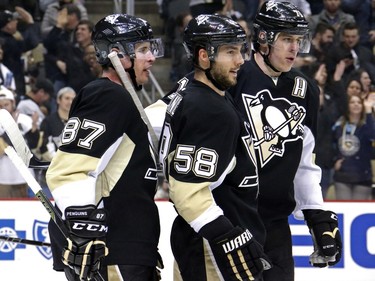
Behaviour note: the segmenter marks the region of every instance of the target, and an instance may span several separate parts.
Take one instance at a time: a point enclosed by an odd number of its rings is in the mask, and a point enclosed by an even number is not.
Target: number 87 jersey
[[[247,221],[256,208],[256,201],[258,193],[258,180],[254,152],[247,125],[236,108],[230,95],[221,96],[210,88],[197,80],[193,80],[181,91],[175,93],[167,108],[166,116],[160,141],[159,156],[164,168],[164,172],[170,184],[170,198],[174,204],[178,213],[197,232],[203,226],[223,214],[235,225],[240,225],[244,227],[251,227]]]

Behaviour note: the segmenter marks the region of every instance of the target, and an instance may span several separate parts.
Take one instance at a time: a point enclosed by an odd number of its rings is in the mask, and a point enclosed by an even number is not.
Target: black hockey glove
[[[209,242],[213,253],[217,263],[223,276],[226,281],[244,281],[255,280],[260,277],[263,271],[271,268],[271,264],[267,257],[264,255],[262,246],[254,239],[252,233],[247,229],[243,229],[239,227],[235,227],[229,232]]]
[[[303,210],[304,217],[311,233],[314,245],[314,251],[312,255],[310,255],[310,265],[317,267],[324,267],[335,264],[340,261],[341,257],[342,246],[342,242],[340,232],[338,226],[338,221],[337,216],[334,212],[321,210]]]
[[[107,231],[106,221],[107,219],[107,212],[103,209],[98,209],[93,205],[87,205],[85,206],[73,206],[66,208],[65,213],[66,223],[70,232],[69,238],[67,240],[67,244],[63,251],[62,261],[66,265],[73,269],[80,279],[81,280],[101,280],[97,276],[99,275],[100,261],[109,253],[105,243],[105,238]]]

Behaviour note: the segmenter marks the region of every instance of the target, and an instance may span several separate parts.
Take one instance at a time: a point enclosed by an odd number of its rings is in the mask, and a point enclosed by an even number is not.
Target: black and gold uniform
[[[257,213],[258,180],[253,147],[248,129],[248,125],[241,117],[230,95],[220,96],[209,87],[196,80],[192,80],[183,90],[173,94],[173,98],[169,103],[163,130],[160,140],[161,144],[160,155],[169,174],[170,190],[170,197],[178,213],[171,232],[171,244],[173,253],[181,271],[184,280],[209,280],[214,266],[212,254],[210,255],[202,237],[200,231],[209,224],[219,232],[224,228],[221,223],[224,217],[234,226],[239,226],[249,229],[261,244],[264,239],[264,229]]]
[[[147,137],[147,128],[129,94],[125,92],[124,88],[106,78],[102,78],[88,84],[80,91],[71,108],[69,120],[62,134],[62,143],[48,170],[47,175],[48,184],[58,207],[63,211],[67,206],[96,204],[102,199],[103,206],[108,212],[108,232],[106,238],[109,254],[103,261],[107,264],[138,264],[150,266],[156,266],[157,258],[157,248],[160,231],[158,211],[154,199],[156,184],[156,171],[154,162]],[[57,253],[57,260],[61,259],[61,249]]]

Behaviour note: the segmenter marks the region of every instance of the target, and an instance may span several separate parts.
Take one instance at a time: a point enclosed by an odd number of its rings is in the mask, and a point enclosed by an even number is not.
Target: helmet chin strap
[[[140,91],[142,89],[142,85],[138,85],[136,81],[136,77],[134,69],[134,59],[131,59],[131,67],[127,69],[124,70],[130,74],[130,77],[135,90],[138,91]]]
[[[204,72],[208,80],[211,81],[214,86],[218,89],[222,91],[224,91],[228,89],[229,88],[225,88],[216,81],[213,77],[210,71],[211,71],[211,65],[209,68],[205,69],[204,69],[197,64],[195,64],[195,68],[196,67]],[[213,61],[212,63],[214,63]]]
[[[266,65],[272,69],[273,71],[278,72],[283,72],[279,70],[274,67],[271,63],[269,59],[269,52],[266,54],[261,53],[263,52],[259,52],[263,58]]]

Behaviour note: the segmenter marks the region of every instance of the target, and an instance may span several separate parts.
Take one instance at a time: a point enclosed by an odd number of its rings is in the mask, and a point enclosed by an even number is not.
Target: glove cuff
[[[225,216],[221,215],[216,219],[205,225],[200,229],[199,234],[205,238],[209,241],[211,241],[224,234],[230,232],[233,228],[234,227],[232,224]]]

